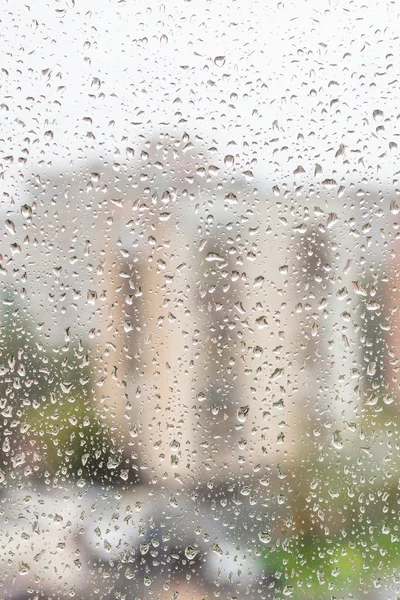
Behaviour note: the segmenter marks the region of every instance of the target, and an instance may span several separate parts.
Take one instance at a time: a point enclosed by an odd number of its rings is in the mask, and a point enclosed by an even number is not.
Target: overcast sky
[[[43,165],[74,165],[78,161],[98,157],[126,164],[126,146],[137,147],[139,133],[148,134],[162,127],[200,135],[208,146],[214,141],[220,155],[236,154],[236,170],[252,169],[257,177],[293,189],[305,182],[335,179],[338,188],[341,182],[359,185],[363,178],[379,185],[396,181],[399,168],[398,130],[399,100],[399,3],[386,0],[369,2],[341,0],[246,1],[168,0],[165,4],[158,2],[104,0],[26,1],[12,0],[2,10],[1,119],[1,159],[3,202],[17,196],[21,181],[43,161]]]

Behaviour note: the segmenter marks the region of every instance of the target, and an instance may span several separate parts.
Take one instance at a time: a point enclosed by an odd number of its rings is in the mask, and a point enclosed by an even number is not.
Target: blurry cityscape
[[[234,155],[221,156],[194,136],[163,131],[143,139],[139,153],[128,148],[124,168],[85,163],[78,169],[32,173],[22,202],[8,211],[1,230],[2,277],[1,362],[2,598],[64,597],[139,598],[149,594],[157,598],[388,597],[397,592],[398,554],[398,326],[397,192],[365,186],[338,193],[334,182],[326,181],[323,193],[310,191],[303,199],[266,182],[256,182],[251,171],[236,173]]]
[[[1,10],[0,121],[0,600],[80,599],[85,600],[259,600],[396,600],[400,599],[399,483],[400,461],[400,220],[398,2],[353,0],[194,1],[144,2],[121,0],[5,0]]]

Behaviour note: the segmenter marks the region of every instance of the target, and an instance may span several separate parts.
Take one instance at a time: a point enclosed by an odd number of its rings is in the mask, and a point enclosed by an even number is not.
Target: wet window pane
[[[2,12],[0,188],[0,597],[9,600],[76,597],[89,600],[172,599],[397,599],[400,595],[399,474],[400,245],[398,3],[334,0],[275,2],[176,1],[151,3],[123,0],[39,0],[34,3],[5,1]]]

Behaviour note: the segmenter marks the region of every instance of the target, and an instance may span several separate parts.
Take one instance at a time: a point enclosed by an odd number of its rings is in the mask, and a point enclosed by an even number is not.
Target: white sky
[[[98,156],[126,163],[126,146],[136,147],[138,133],[149,133],[162,123],[203,136],[207,144],[215,142],[222,158],[226,153],[237,155],[236,167],[240,170],[252,168],[257,177],[279,185],[284,181],[291,190],[306,181],[334,178],[339,185],[341,176],[359,186],[363,177],[380,185],[398,179],[394,174],[399,170],[398,129],[400,68],[398,31],[400,4],[389,0],[367,2],[342,0],[243,1],[174,0],[166,2],[101,0],[26,1],[14,0],[5,3],[0,17],[2,22],[1,101],[9,109],[0,110],[1,126],[0,160],[4,178],[1,184],[4,204],[17,195],[21,180],[37,168],[38,163],[59,165]],[[226,57],[222,67],[214,63],[217,56]],[[292,174],[299,164],[305,169],[305,174]],[[314,177],[315,164],[322,165],[322,173]],[[342,143],[345,147],[344,155],[334,156]],[[375,120],[372,113],[377,109],[384,113]],[[45,131],[53,131],[53,139],[46,139]],[[18,164],[18,158],[26,156],[26,164]],[[233,140],[238,145],[228,148],[227,143]],[[90,116],[92,124],[82,120]],[[90,131],[96,138],[86,137]]]

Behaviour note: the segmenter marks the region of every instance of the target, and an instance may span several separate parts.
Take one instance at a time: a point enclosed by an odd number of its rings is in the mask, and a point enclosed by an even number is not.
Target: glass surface
[[[86,600],[185,599],[397,599],[400,595],[399,473],[400,245],[399,125],[399,2],[393,1],[296,0],[276,2],[244,1],[38,0],[30,2],[4,0],[1,13],[0,185],[0,600],[78,597]]]

